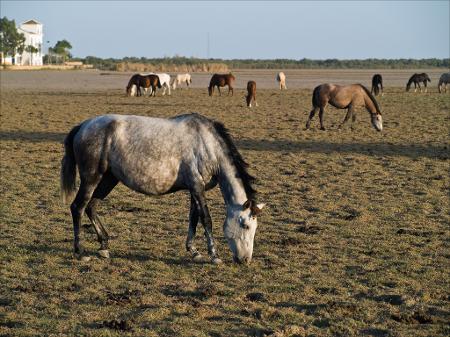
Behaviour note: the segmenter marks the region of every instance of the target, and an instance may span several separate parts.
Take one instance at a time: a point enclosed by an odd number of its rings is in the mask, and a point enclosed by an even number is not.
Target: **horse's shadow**
[[[0,140],[24,141],[35,143],[42,142],[55,142],[62,143],[67,133],[57,132],[31,131],[0,131]]]
[[[431,158],[448,159],[449,155],[447,146],[428,145],[416,144],[397,144],[377,142],[375,143],[338,143],[323,141],[304,141],[276,140],[252,139],[243,139],[236,142],[240,149],[259,151],[272,151],[295,152],[306,152],[330,154],[334,152],[345,153],[354,153],[375,156],[404,156],[412,158],[426,157]]]

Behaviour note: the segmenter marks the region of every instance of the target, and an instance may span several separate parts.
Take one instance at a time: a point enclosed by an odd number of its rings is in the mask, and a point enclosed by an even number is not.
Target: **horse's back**
[[[147,194],[163,194],[173,190],[185,188],[181,182],[183,174],[194,174],[193,171],[203,171],[196,167],[199,158],[211,158],[212,151],[208,148],[217,145],[214,141],[214,135],[208,130],[212,129],[211,124],[207,118],[194,114],[189,114],[167,119],[140,116],[110,115],[100,116],[84,122],[77,136],[78,142],[75,149],[79,154],[80,163],[86,166],[85,159],[93,164],[88,167],[97,167],[102,158],[107,158],[106,168],[110,169],[114,176],[131,189]]]

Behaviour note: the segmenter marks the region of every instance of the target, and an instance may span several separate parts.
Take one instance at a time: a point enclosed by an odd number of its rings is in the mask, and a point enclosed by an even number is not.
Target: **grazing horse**
[[[383,85],[382,76],[379,74],[375,74],[372,78],[372,84],[371,93],[375,94],[375,96],[379,94],[381,90],[381,92],[382,96],[383,94]]]
[[[248,81],[247,86],[247,94],[246,98],[247,106],[249,107],[253,106],[251,104],[252,100],[253,102],[254,100],[255,106],[259,106],[258,105],[256,101],[256,82],[254,81]]]
[[[212,232],[212,222],[204,192],[219,184],[226,206],[226,216],[223,229],[235,262],[250,263],[252,256],[254,238],[257,226],[257,215],[264,205],[255,203],[255,191],[252,186],[253,178],[247,171],[247,165],[238,151],[224,125],[195,113],[167,119],[138,116],[116,115],[103,115],[83,122],[71,130],[65,139],[65,154],[62,160],[61,173],[61,193],[64,201],[72,200],[72,196],[76,191],[76,195],[70,207],[73,219],[75,256],[82,257],[79,234],[82,214],[86,212],[96,232],[100,246],[99,255],[108,259],[108,235],[97,214],[97,204],[103,200],[120,181],[131,189],[147,195],[162,195],[188,189],[190,193],[190,206],[189,227],[186,244],[187,250],[196,260],[200,255],[193,244],[199,219],[205,229],[208,251],[213,263],[220,263],[214,244]],[[78,191],[75,184],[77,165],[80,178],[80,185]]]
[[[420,85],[420,82],[422,82],[425,88],[425,92],[427,92],[427,82],[431,82],[430,78],[429,77],[426,73],[415,73],[415,74],[411,76],[408,82],[407,81],[406,91],[409,91],[412,83],[414,83],[415,88],[414,92],[416,92],[418,86],[420,90],[421,93],[422,91],[422,89]]]
[[[168,95],[171,95],[170,80],[170,75],[166,73],[156,73],[155,76],[156,74],[159,78],[163,91],[162,96],[164,96],[166,92],[166,89],[168,89]]]
[[[313,92],[312,100],[313,108],[310,113],[309,118],[306,124],[306,129],[309,129],[311,120],[317,111],[319,110],[319,114],[321,130],[325,130],[323,123],[323,115],[326,105],[329,104],[339,109],[348,109],[347,113],[343,121],[339,127],[340,128],[347,122],[350,117],[352,117],[352,125],[356,118],[354,111],[357,106],[365,106],[371,116],[371,122],[374,128],[378,131],[382,131],[382,118],[380,109],[376,100],[366,87],[360,84],[355,84],[342,86],[331,84],[323,84],[316,87]]]
[[[220,87],[224,87],[224,86],[228,85],[228,94],[229,96],[231,90],[232,96],[234,95],[233,84],[236,78],[230,73],[228,74],[214,74],[211,79],[210,82],[208,89],[209,96],[212,96],[214,91],[214,87],[217,86],[219,93],[220,97],[221,95]]]
[[[190,74],[186,73],[187,74],[178,74],[174,80],[173,79],[172,88],[173,89],[175,90],[177,85],[181,85],[182,83],[186,83],[187,87],[192,83],[192,79]]]
[[[447,90],[447,84],[449,84],[450,82],[450,72],[446,72],[448,73],[443,73],[440,77],[439,81],[438,86],[439,93],[445,92],[446,94]]]
[[[285,89],[287,89],[286,82],[286,77],[284,73],[283,72],[279,72],[277,75],[276,79],[279,83],[279,86],[280,90]]]
[[[161,88],[161,84],[158,76],[153,74],[146,75],[138,74],[134,74],[131,78],[126,88],[126,92],[128,96],[134,96],[136,93],[136,96],[142,96],[141,88],[144,88],[144,91],[147,92],[147,89],[150,88],[150,96],[155,93],[156,87]]]

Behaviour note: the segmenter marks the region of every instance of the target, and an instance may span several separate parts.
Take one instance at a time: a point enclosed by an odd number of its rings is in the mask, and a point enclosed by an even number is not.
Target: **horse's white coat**
[[[188,73],[184,74],[178,74],[173,81],[172,85],[172,89],[176,89],[176,87],[185,82],[188,87],[190,83],[192,83],[191,75]]]
[[[284,73],[283,72],[279,72],[277,75],[276,79],[279,83],[279,86],[280,90],[285,89],[287,89],[286,82],[286,77]]]

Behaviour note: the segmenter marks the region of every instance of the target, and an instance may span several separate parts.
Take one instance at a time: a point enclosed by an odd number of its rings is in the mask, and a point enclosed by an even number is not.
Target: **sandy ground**
[[[43,70],[41,71],[0,71],[1,89],[20,89],[36,91],[89,91],[101,89],[105,90],[122,89],[125,93],[125,87],[133,73],[113,72],[107,72],[94,70],[78,71],[53,71]],[[311,89],[322,83],[331,83],[342,84],[361,83],[370,87],[373,74],[378,73],[382,74],[385,87],[405,87],[410,76],[416,72],[427,72],[432,80],[430,87],[436,87],[439,77],[445,71],[433,69],[419,70],[414,70],[284,70],[287,77],[287,87],[293,89]],[[236,88],[246,88],[247,81],[254,80],[257,84],[257,88],[264,89],[272,89],[277,88],[276,76],[277,70],[238,70],[233,72],[236,77]],[[195,72],[192,76],[193,81],[192,88],[207,88],[212,74]]]
[[[382,71],[387,87],[385,95],[377,98],[383,114],[384,130],[380,134],[371,127],[369,115],[364,109],[358,109],[354,128],[336,129],[346,112],[328,107],[325,113],[326,131],[319,131],[317,116],[307,132],[304,127],[311,105],[311,91],[316,84],[327,81],[340,83],[369,82],[373,71],[288,71],[288,91],[277,91],[273,71],[236,71],[238,86],[233,97],[207,96],[208,74],[194,74],[194,89],[176,90],[171,96],[125,97],[124,88],[131,74],[72,71],[1,72],[0,153],[0,336],[273,336],[372,336],[377,337],[450,336],[450,286],[449,145],[450,94],[437,94],[436,79],[441,71],[430,71],[432,81],[429,93],[405,93],[404,84],[412,71]],[[99,245],[86,216],[83,220],[82,244],[92,261],[79,261],[72,255],[73,235],[69,206],[61,203],[59,196],[59,176],[63,139],[72,127],[93,116],[112,113],[167,117],[193,111],[223,122],[230,131],[241,154],[249,164],[249,172],[257,178],[258,201],[268,204],[259,218],[252,263],[248,266],[235,265],[223,234],[224,204],[218,187],[207,194],[218,251],[225,264],[218,267],[208,262],[202,227],[198,228],[197,247],[206,257],[201,263],[194,263],[185,251],[190,197],[185,191],[157,198],[137,194],[120,184],[99,207],[99,214],[111,236],[111,260],[103,260],[96,255]],[[243,85],[252,77],[259,83],[257,94],[259,107],[250,109],[245,106]]]

